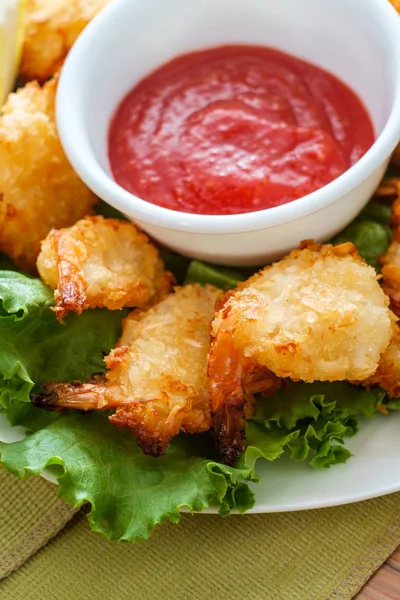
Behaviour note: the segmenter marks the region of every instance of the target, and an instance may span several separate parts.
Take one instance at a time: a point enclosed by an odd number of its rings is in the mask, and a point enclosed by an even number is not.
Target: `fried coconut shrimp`
[[[214,414],[214,424],[223,460],[232,465],[244,449],[244,432],[243,409],[246,401],[242,382],[253,370],[264,366],[279,377],[309,382],[354,379],[362,380],[373,374],[377,368],[381,354],[387,349],[392,333],[393,316],[388,307],[388,301],[377,280],[376,272],[361,259],[352,243],[346,243],[335,247],[307,242],[279,262],[265,269],[239,286],[238,290],[228,295],[225,305],[216,315],[212,325],[213,340],[210,351],[208,370],[210,381],[211,406]]]
[[[53,409],[78,409],[87,411],[105,409],[117,409],[110,420],[114,426],[131,429],[145,453],[157,456],[163,454],[172,437],[182,431],[189,433],[199,433],[209,429],[211,424],[207,372],[207,355],[210,344],[210,327],[219,290],[211,286],[188,285],[179,289],[147,312],[135,311],[124,321],[122,337],[118,345],[105,360],[109,370],[103,380],[97,378],[93,383],[81,384],[48,384],[43,394],[34,401],[38,406]]]
[[[40,276],[55,292],[55,314],[60,321],[71,311],[80,314],[86,308],[105,307],[112,311],[126,306],[142,308],[151,301],[160,298],[169,292],[172,281],[172,275],[164,270],[164,266],[156,248],[150,243],[146,235],[138,230],[136,226],[132,223],[116,219],[105,219],[100,216],[83,218],[70,228],[51,231],[43,242],[37,265]]]
[[[91,20],[111,0],[27,0],[27,7],[26,30],[21,63],[21,75],[25,81],[36,80],[43,83],[56,72],[63,62],[68,52],[81,32]]]
[[[383,281],[382,286],[385,292],[390,297],[390,304],[391,308],[396,315],[400,317],[400,194],[400,185],[397,185],[397,192],[398,196],[392,207],[392,217],[391,222],[393,234],[391,243],[386,253],[380,259],[381,264],[383,265],[382,272]]]
[[[40,241],[47,235],[51,228],[68,226],[89,213],[97,200],[94,194],[85,186],[72,169],[62,149],[57,132],[54,113],[54,103],[57,84],[57,80],[53,79],[42,88],[34,81],[10,96],[0,115],[0,250],[8,254],[23,270],[34,271],[40,248]]]

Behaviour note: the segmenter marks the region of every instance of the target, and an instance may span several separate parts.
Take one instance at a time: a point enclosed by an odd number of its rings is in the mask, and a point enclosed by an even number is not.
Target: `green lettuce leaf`
[[[180,285],[184,285],[189,263],[190,265],[190,259],[184,257],[171,252],[163,251],[160,253],[161,257],[164,262],[166,269],[173,273],[176,281]]]
[[[393,408],[384,391],[378,388],[369,390],[360,386],[355,386],[345,382],[317,382],[312,384],[300,383],[291,383],[270,398],[259,398],[253,418],[254,423],[264,426],[268,435],[279,435],[280,431],[296,435],[287,442],[287,449],[293,459],[301,461],[308,460],[311,466],[317,468],[328,468],[333,465],[345,461],[351,456],[349,451],[343,447],[346,438],[355,435],[358,430],[358,417],[373,417],[381,407]]]
[[[366,206],[361,212],[358,216],[355,221],[359,222],[366,221],[372,221],[376,222],[380,224],[389,230],[390,229],[391,213],[391,206],[382,204],[375,201],[370,201]]]
[[[242,513],[254,504],[254,495],[242,480],[252,478],[251,468],[231,468],[206,458],[199,453],[193,440],[194,436],[181,436],[175,439],[163,457],[157,458],[144,455],[138,448],[131,433],[111,427],[104,415],[96,414],[84,415],[73,413],[62,415],[55,421],[20,442],[10,444],[0,443],[1,461],[7,470],[24,479],[28,474],[38,475],[49,465],[57,465],[58,494],[76,508],[88,501],[92,507],[88,516],[92,530],[105,534],[109,539],[125,541],[138,541],[146,538],[157,524],[167,521],[178,522],[180,518],[179,510],[185,507],[192,511],[201,511],[212,505],[218,507],[221,514],[227,516],[233,508]]]
[[[314,422],[322,418],[326,420],[337,421],[344,420],[358,415],[368,417],[373,417],[386,399],[386,393],[379,388],[369,389],[359,386],[352,385],[346,382],[316,382],[311,384],[302,382],[296,383],[292,382],[277,392],[270,398],[259,398],[253,417],[254,421],[266,424],[275,423],[289,431],[302,419],[309,419]]]
[[[234,469],[216,462],[210,455],[214,446],[211,435],[197,436],[180,436],[172,442],[165,456],[158,458],[147,456],[140,452],[131,433],[112,428],[105,415],[96,413],[85,415],[77,413],[62,414],[55,422],[47,424],[24,440],[10,444],[0,443],[1,460],[6,469],[23,479],[28,475],[39,475],[48,466],[58,478],[58,494],[77,508],[86,501],[92,506],[88,517],[93,530],[106,535],[109,539],[134,542],[146,538],[155,526],[166,521],[179,522],[179,510],[201,511],[210,506],[218,507],[220,514],[227,517],[233,509],[243,513],[254,505],[254,497],[247,483],[259,480],[255,468],[257,460],[275,461],[285,453],[297,460],[308,460],[313,467],[324,468],[346,460],[351,455],[343,445],[344,437],[356,433],[358,415],[371,416],[383,402],[383,391],[370,392],[347,384],[335,386],[335,393],[330,388],[330,384],[292,384],[285,407],[280,396],[259,400],[254,420],[247,423],[248,448]]]
[[[381,267],[378,261],[378,257],[385,253],[390,243],[391,232],[389,227],[390,221],[391,211],[390,207],[374,202],[370,202],[367,206],[351,224],[332,240],[335,244],[350,241],[354,243],[360,255],[372,266],[379,271]]]
[[[255,464],[258,459],[275,460],[285,453],[291,458],[302,462],[307,461],[313,468],[328,468],[335,464],[346,462],[351,455],[349,451],[342,445],[346,436],[355,434],[352,428],[342,423],[321,420],[311,424],[299,423],[290,431],[275,424],[267,424],[263,428],[262,424],[250,421],[247,425],[247,440],[248,444],[245,454],[240,458],[237,467],[252,469],[252,479],[258,480],[255,469]]]
[[[266,432],[258,425],[250,422],[247,429],[249,444],[246,454],[236,468],[220,464],[207,456],[213,448],[212,436],[180,436],[171,443],[164,457],[154,458],[143,454],[129,432],[113,428],[103,414],[62,414],[55,422],[47,424],[24,440],[10,444],[0,443],[1,462],[7,470],[21,478],[31,475],[40,475],[46,467],[57,477],[59,495],[77,508],[87,501],[92,506],[88,516],[91,528],[113,540],[134,542],[147,538],[155,526],[166,521],[179,522],[181,509],[186,508],[192,511],[201,511],[210,506],[217,507],[221,516],[227,516],[233,510],[243,513],[254,505],[254,496],[246,482],[258,480],[253,466],[258,458],[273,461],[280,457],[288,444],[298,434],[284,431]]]
[[[254,421],[248,421],[246,429],[247,448],[244,454],[237,463],[237,467],[243,469],[249,469],[251,472],[251,479],[258,482],[258,477],[255,471],[255,464],[258,459],[263,459],[269,461],[273,461],[281,457],[290,445],[298,438],[299,432],[296,430],[289,432],[283,428],[278,427],[266,429],[262,424]]]
[[[22,410],[16,402],[29,402],[31,392],[39,390],[42,384],[47,381],[60,381],[83,380],[95,373],[104,372],[105,368],[103,358],[115,344],[121,332],[121,321],[127,311],[88,310],[78,317],[74,315],[68,318],[65,325],[58,323],[53,312],[49,309],[53,303],[53,295],[50,289],[39,280],[9,271],[1,271],[0,276],[0,337],[1,341],[0,364],[0,404],[5,408],[9,408],[13,423],[18,422],[17,412]]]
[[[379,271],[380,267],[377,257],[385,253],[390,242],[390,235],[386,227],[377,222],[369,221],[354,222],[341,234],[335,238],[334,242],[338,244],[347,241],[352,241],[355,245],[359,253],[370,265]]]
[[[245,274],[237,270],[222,267],[218,267],[195,260],[190,263],[185,280],[185,284],[197,283],[201,285],[211,284],[218,288],[228,291],[235,288],[239,282],[243,281],[247,278]]]

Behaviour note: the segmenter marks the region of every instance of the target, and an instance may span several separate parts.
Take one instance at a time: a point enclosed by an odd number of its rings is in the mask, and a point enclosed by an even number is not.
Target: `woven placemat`
[[[147,541],[134,545],[112,543],[100,535],[90,532],[84,511],[76,513],[55,495],[55,486],[40,479],[32,479],[22,482],[0,470],[0,571],[3,576],[12,573],[0,583],[0,597],[9,600],[93,600],[179,600],[212,598],[216,600],[349,600],[400,542],[400,493],[348,506],[296,513],[236,516],[224,519],[214,515],[184,515],[179,525],[168,524],[158,528]]]
[[[0,466],[0,579],[2,579],[18,568],[33,554],[48,542],[50,538],[57,534],[74,515],[77,511],[55,495],[55,486],[41,478],[36,479],[30,478],[23,482],[17,478],[7,473]]]

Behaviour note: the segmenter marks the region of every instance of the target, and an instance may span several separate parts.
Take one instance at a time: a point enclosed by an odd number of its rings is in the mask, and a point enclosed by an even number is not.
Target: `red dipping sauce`
[[[288,203],[320,188],[335,179],[361,158],[374,142],[374,130],[369,116],[361,101],[350,88],[328,72],[295,57],[270,48],[247,46],[227,46],[181,56],[158,69],[139,83],[121,103],[111,123],[109,135],[109,158],[115,180],[124,188],[143,199],[160,206],[184,212],[213,215],[235,214],[256,211]]]

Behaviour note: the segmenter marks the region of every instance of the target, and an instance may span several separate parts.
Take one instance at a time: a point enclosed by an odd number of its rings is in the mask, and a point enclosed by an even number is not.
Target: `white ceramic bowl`
[[[384,172],[391,154],[400,137],[400,19],[387,0],[114,0],[84,31],[70,53],[63,69],[57,96],[57,121],[62,142],[73,167],[90,188],[107,202],[136,222],[153,237],[172,249],[185,255],[227,265],[248,265],[265,263],[294,247],[303,239],[327,240],[348,224],[368,201]],[[133,195],[118,185],[112,177],[107,154],[107,133],[110,119],[120,101],[139,80],[166,61],[183,53],[229,43],[242,43],[272,46],[318,65],[332,72],[352,87],[363,100],[373,120],[377,140],[363,158],[344,174],[322,189],[286,205],[253,213],[224,216],[212,216],[189,214],[158,207]]]

